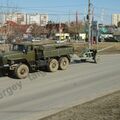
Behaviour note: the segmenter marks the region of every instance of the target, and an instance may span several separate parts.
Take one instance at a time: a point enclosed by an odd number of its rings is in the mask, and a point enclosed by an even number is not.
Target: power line
[[[42,6],[33,6],[35,7],[31,6],[27,7],[28,6],[21,7],[19,6],[20,9],[39,9],[42,8],[42,9],[46,8],[44,9],[49,8],[60,8],[73,7],[80,7],[80,5],[66,5],[62,6],[47,6],[49,7],[45,6],[44,7]],[[16,8],[13,6],[7,6],[4,5],[0,6],[0,7],[9,8]],[[85,4],[81,4],[81,7],[85,6]]]
[[[116,8],[116,9],[104,7],[95,6],[96,9],[101,9],[102,10],[103,9],[111,11],[120,11],[120,8]]]

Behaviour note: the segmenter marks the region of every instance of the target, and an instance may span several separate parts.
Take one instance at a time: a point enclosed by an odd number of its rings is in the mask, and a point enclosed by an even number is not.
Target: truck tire
[[[64,70],[68,68],[67,67],[69,66],[69,61],[67,57],[61,57],[59,61],[59,68],[60,70]]]
[[[20,64],[15,70],[15,74],[17,78],[21,79],[25,79],[28,75],[29,74],[29,70],[28,66],[24,64]]]
[[[50,59],[50,61],[48,63],[48,69],[50,72],[54,72],[58,70],[59,65],[57,60],[55,59]]]

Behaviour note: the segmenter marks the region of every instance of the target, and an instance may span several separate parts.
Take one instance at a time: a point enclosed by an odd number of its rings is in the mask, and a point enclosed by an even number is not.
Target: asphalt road
[[[38,118],[40,118],[55,112],[65,109],[74,105],[80,104],[98,97],[102,96],[120,89],[120,55],[107,55],[105,56],[101,56],[101,59],[98,64],[88,63],[81,63],[71,64],[67,70],[63,71],[59,71],[54,73],[42,72],[32,73],[28,78],[24,80],[12,79],[8,77],[1,77],[0,80],[0,120],[38,120]]]

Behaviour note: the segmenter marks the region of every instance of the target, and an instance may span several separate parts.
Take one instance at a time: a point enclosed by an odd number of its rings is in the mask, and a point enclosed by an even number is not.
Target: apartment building
[[[112,17],[112,25],[114,25],[118,26],[118,22],[120,22],[120,14],[113,14]]]
[[[10,14],[5,14],[2,16],[3,20],[2,18],[2,23],[6,23],[6,21],[12,21],[19,24],[23,25],[36,24],[41,26],[45,26],[48,22],[48,15],[47,14],[33,13],[30,14],[26,13],[8,13]]]

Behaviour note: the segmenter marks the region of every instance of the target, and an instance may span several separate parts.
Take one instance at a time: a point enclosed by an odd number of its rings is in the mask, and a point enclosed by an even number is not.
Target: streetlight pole
[[[90,50],[91,48],[91,4],[90,0],[88,0],[88,22],[89,26],[88,39],[88,46]]]

